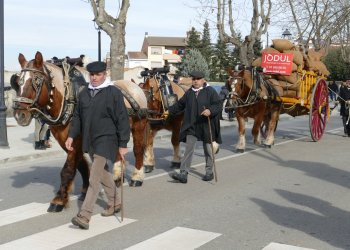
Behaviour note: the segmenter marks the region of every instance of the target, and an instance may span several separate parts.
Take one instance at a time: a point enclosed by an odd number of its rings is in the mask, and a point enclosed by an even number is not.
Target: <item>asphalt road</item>
[[[235,249],[239,250],[272,249],[295,249],[291,246],[315,249],[350,249],[350,179],[348,150],[350,143],[350,138],[344,137],[340,117],[334,114],[328,122],[327,131],[320,142],[312,142],[308,126],[308,116],[281,120],[276,133],[276,141],[272,150],[253,145],[250,135],[247,135],[247,151],[242,154],[235,153],[234,148],[237,138],[237,126],[224,128],[222,132],[224,142],[216,159],[218,182],[204,182],[200,179],[204,173],[203,155],[201,143],[198,143],[193,162],[193,168],[187,184],[174,183],[169,176],[171,155],[170,138],[164,138],[156,141],[155,153],[157,160],[156,170],[146,176],[146,180],[141,188],[124,187],[125,225],[116,218],[111,221],[99,222],[98,217],[94,217],[91,223],[89,232],[76,229],[70,225],[70,220],[78,211],[80,204],[74,195],[79,194],[80,176],[76,177],[76,185],[69,207],[61,213],[51,214],[44,213],[60,184],[59,173],[64,162],[63,158],[17,163],[0,169],[0,249],[7,249],[22,246],[26,249],[35,249],[30,246],[39,240],[58,243],[49,248],[79,249]],[[95,208],[96,215],[102,211],[105,204],[101,195]],[[133,161],[130,154],[129,158],[128,175],[132,169],[131,165]],[[267,248],[275,243],[281,248]],[[98,232],[100,223],[105,231]],[[250,134],[249,127],[246,134]],[[151,244],[158,244],[156,248]],[[66,230],[67,235],[61,230]]]

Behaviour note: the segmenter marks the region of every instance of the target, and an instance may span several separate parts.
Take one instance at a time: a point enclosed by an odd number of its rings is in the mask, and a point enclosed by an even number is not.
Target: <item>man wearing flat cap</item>
[[[220,114],[222,111],[222,107],[220,99],[215,89],[208,85],[205,81],[203,72],[199,71],[193,71],[190,75],[192,78],[192,87],[180,98],[178,102],[169,108],[169,112],[172,114],[176,114],[184,110],[184,117],[180,133],[180,141],[185,142],[186,146],[185,152],[182,158],[179,172],[174,173],[171,177],[176,180],[182,183],[187,183],[187,177],[191,164],[196,142],[198,141],[202,141],[206,164],[205,169],[205,174],[202,179],[204,181],[210,181],[214,179],[213,168],[213,161],[214,157],[211,147],[211,142],[214,141],[215,148],[213,152],[217,152],[218,148],[217,143],[221,144],[220,125]],[[212,138],[210,138],[209,126],[208,121],[208,117],[209,117],[212,134]]]
[[[82,138],[83,146],[83,152],[88,152],[92,160],[92,165],[90,170],[89,187],[85,199],[77,216],[72,219],[73,224],[83,229],[88,229],[90,219],[93,213],[93,208],[97,199],[101,183],[108,199],[106,209],[100,214],[103,216],[111,216],[120,210],[121,204],[112,175],[110,171],[115,161],[118,150],[123,160],[128,150],[127,145],[130,138],[130,130],[129,119],[123,96],[120,90],[116,88],[106,75],[106,63],[97,61],[89,64],[86,67],[90,74],[90,84],[80,92],[77,105],[76,105],[68,137],[65,144],[67,150],[81,150],[79,149],[74,149],[74,140]]]

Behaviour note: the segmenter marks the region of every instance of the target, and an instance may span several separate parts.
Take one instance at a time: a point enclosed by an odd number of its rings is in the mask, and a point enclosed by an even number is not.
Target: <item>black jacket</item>
[[[180,141],[186,142],[186,136],[191,135],[196,136],[199,141],[203,141],[210,144],[210,136],[208,122],[208,118],[202,115],[200,115],[205,108],[208,108],[211,112],[210,120],[211,124],[212,140],[218,143],[222,143],[220,131],[220,117],[219,115],[222,111],[222,105],[219,96],[214,88],[208,86],[205,82],[204,89],[200,90],[197,97],[194,91],[190,88],[178,102],[169,108],[169,112],[172,114],[176,114],[184,110],[184,118],[181,129],[180,134]]]
[[[74,112],[72,123],[69,132],[69,137],[74,138],[80,134],[82,135],[83,143],[83,151],[102,156],[114,162],[116,158],[116,153],[119,147],[127,147],[127,144],[130,139],[130,130],[129,119],[123,96],[120,90],[113,86],[109,86],[102,89],[92,98],[87,87],[82,90],[79,95],[79,100]]]
[[[340,88],[339,95],[340,99],[339,97],[338,99],[341,105],[340,111],[340,115],[343,116],[348,116],[348,112],[346,108],[345,102],[342,100],[348,101],[346,100],[350,100],[350,88],[346,87],[347,86],[343,86]]]

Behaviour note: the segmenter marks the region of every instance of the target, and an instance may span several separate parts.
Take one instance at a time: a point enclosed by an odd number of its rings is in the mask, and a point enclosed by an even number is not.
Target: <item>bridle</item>
[[[43,84],[45,79],[47,79],[47,85],[48,93],[50,93],[51,85],[51,79],[50,74],[46,74],[45,72],[35,69],[31,68],[23,68],[19,77],[21,77],[18,82],[18,86],[23,86],[25,83],[25,74],[21,74],[27,72],[31,72],[33,73],[33,77],[31,79],[32,86],[35,92],[35,97],[36,98],[32,99],[25,97],[16,97],[14,100],[15,105],[13,106],[14,110],[26,110],[30,112],[36,109],[40,108],[37,103],[42,91]],[[25,108],[19,107],[21,106],[16,104],[18,103],[22,103],[27,104],[29,105]],[[45,66],[45,70],[49,72],[47,68]]]
[[[243,70],[234,73],[234,76],[230,76],[228,80],[231,85],[231,90],[230,94],[234,97],[233,101],[233,105],[236,107],[245,107],[253,105],[258,102],[260,101],[260,99],[255,82],[255,78],[252,78],[252,83],[253,83],[251,88],[249,88],[249,91],[246,97],[245,98],[241,96],[242,92],[243,92],[244,88],[248,87],[248,86],[245,81],[244,77],[240,76]],[[240,91],[238,92],[236,91],[238,86]],[[254,75],[252,71],[252,76]]]
[[[56,88],[52,80],[51,71],[43,64],[44,71],[39,70],[34,68],[23,68],[21,71],[20,77],[18,84],[22,87],[25,83],[25,73],[29,72],[33,73],[33,77],[31,79],[31,84],[35,92],[35,98],[31,99],[26,97],[18,97],[14,99],[14,110],[25,110],[29,112],[34,118],[38,118],[50,125],[64,125],[68,123],[73,113],[75,102],[74,98],[73,87],[70,81],[69,75],[70,65],[64,62],[62,65],[64,86],[64,90],[63,94],[60,108],[58,116],[55,118],[51,116],[47,111],[51,109],[51,105],[54,103],[53,96],[53,90]],[[41,96],[44,82],[46,85],[48,96],[47,98],[48,102],[45,107],[40,107],[38,104],[39,97]],[[20,108],[19,102],[27,105],[26,108]]]

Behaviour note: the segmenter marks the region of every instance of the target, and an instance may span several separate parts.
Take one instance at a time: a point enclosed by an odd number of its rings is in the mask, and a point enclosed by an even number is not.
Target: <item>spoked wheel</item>
[[[329,114],[328,88],[325,79],[319,79],[314,87],[310,102],[309,124],[311,136],[313,141],[317,141],[321,139],[321,138],[324,133]]]

